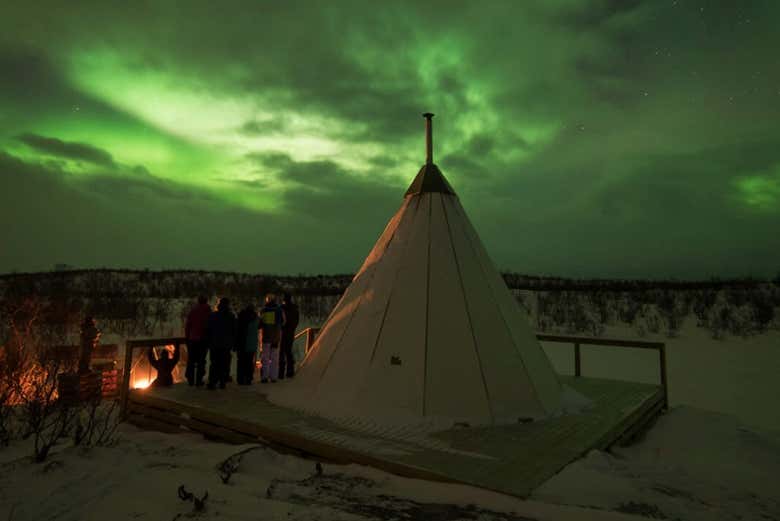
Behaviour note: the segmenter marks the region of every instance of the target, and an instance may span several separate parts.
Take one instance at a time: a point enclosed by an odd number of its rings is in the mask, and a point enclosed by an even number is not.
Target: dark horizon
[[[507,270],[499,270],[504,278],[515,278],[529,281],[573,283],[574,285],[586,287],[588,283],[625,284],[639,283],[643,286],[657,284],[661,286],[698,286],[707,287],[711,285],[722,286],[761,283],[780,284],[780,270],[774,276],[758,277],[747,274],[742,276],[722,277],[716,275],[695,279],[687,279],[672,277],[665,278],[589,277],[567,277],[554,274],[533,274]],[[246,272],[181,268],[158,268],[160,269],[106,267],[84,268],[73,266],[37,271],[20,271],[0,272],[0,280],[17,276],[22,277],[29,277],[53,275],[76,275],[92,273],[140,273],[156,275],[183,274],[233,275],[249,277],[261,277],[289,279],[312,278],[353,278],[356,272],[328,273],[300,273]]]

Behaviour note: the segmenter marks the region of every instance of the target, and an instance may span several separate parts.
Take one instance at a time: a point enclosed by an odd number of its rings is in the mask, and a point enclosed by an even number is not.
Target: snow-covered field
[[[42,465],[29,462],[29,448],[19,441],[0,451],[0,520],[213,519],[371,519],[586,520],[590,519],[751,520],[780,520],[780,418],[778,369],[780,365],[780,332],[774,331],[761,335],[715,340],[689,316],[676,338],[650,334],[641,339],[666,341],[671,410],[635,445],[606,452],[593,451],[552,478],[525,501],[465,486],[409,480],[364,467],[324,465],[321,476],[315,469],[316,462],[293,455],[282,455],[264,447],[232,446],[206,441],[194,435],[172,435],[141,431],[129,425],[121,425],[116,446],[82,449],[62,444]],[[656,351],[583,346],[583,375],[657,382],[659,375]],[[559,372],[573,372],[572,345],[545,343],[545,349]],[[193,502],[180,499],[177,491],[181,486],[198,497],[209,491],[203,511],[194,511]],[[216,467],[243,449],[248,452],[232,460],[235,472],[225,485]],[[607,327],[604,337],[638,338],[630,327]],[[172,324],[161,334],[179,334],[179,324]]]
[[[366,520],[373,519],[496,520],[627,520],[640,518],[692,520],[780,520],[777,478],[780,473],[780,435],[743,427],[731,417],[680,406],[661,418],[650,434],[640,444],[608,453],[593,451],[539,488],[530,500],[525,501],[471,487],[406,479],[361,466],[322,465],[322,474],[317,473],[316,462],[292,455],[281,454],[261,446],[232,446],[206,441],[195,435],[173,435],[139,430],[132,426],[122,425],[116,446],[85,449],[62,446],[42,464],[34,465],[25,456],[26,447],[17,444],[0,452],[0,519],[27,520],[221,519],[240,520]],[[196,512],[193,502],[179,499],[179,486],[200,498],[208,491],[204,510]],[[236,453],[227,466],[235,471],[224,484],[219,467]]]
[[[780,332],[774,331],[745,338],[731,336],[722,340],[714,340],[706,329],[694,327],[695,319],[689,316],[678,336],[672,339],[660,334],[638,338],[630,327],[608,327],[602,337],[666,342],[667,370],[670,406],[685,405],[732,415],[741,422],[753,426],[780,431],[780,405],[775,397],[780,395]],[[592,346],[582,346],[582,375],[654,383],[660,382],[658,353],[653,350]],[[544,349],[560,373],[573,374],[573,345],[544,342]]]
[[[780,474],[780,433],[747,428],[731,416],[678,405],[664,415],[640,443],[626,448],[614,448],[609,452],[592,451],[584,458],[572,464],[535,491],[532,498],[538,501],[610,509],[623,504],[622,510],[636,512],[655,519],[676,519],[688,521],[727,520],[780,520],[780,489],[777,479]]]

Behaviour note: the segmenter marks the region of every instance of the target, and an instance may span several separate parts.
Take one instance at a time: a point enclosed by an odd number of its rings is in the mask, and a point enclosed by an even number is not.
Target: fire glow
[[[133,389],[143,389],[148,388],[151,382],[149,379],[144,378],[142,379],[135,380],[132,386]]]

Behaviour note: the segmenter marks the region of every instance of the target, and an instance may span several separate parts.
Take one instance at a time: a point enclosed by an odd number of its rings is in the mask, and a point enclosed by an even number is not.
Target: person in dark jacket
[[[78,368],[78,372],[81,374],[89,373],[92,354],[99,340],[101,333],[92,317],[86,317],[81,325],[80,338],[80,350]]]
[[[170,356],[168,349],[163,349],[160,354],[159,358],[155,358],[154,352],[154,348],[150,348],[148,352],[149,363],[157,370],[157,377],[151,384],[152,387],[168,387],[174,384],[172,373],[180,358],[179,345],[175,346],[173,357]]]
[[[274,295],[268,294],[265,299],[265,305],[260,311],[260,324],[262,340],[261,358],[262,362],[261,373],[261,383],[276,382],[276,378],[278,374],[279,342],[281,337],[281,328],[284,321],[283,311],[277,303]]]
[[[294,377],[295,363],[293,352],[293,345],[295,334],[299,321],[299,311],[297,305],[293,302],[292,297],[289,293],[284,293],[282,304],[282,309],[284,317],[284,322],[282,326],[281,339],[281,346],[279,356],[279,379],[290,378]]]
[[[196,385],[201,387],[204,382],[206,363],[206,355],[208,350],[208,346],[206,342],[206,328],[211,309],[205,296],[202,295],[198,297],[198,302],[191,309],[186,319],[185,326],[185,334],[187,349],[187,362],[185,375],[190,386]]]
[[[207,326],[207,339],[209,350],[209,378],[208,389],[214,390],[218,384],[223,390],[228,380],[231,358],[231,352],[235,346],[236,334],[236,319],[231,309],[229,298],[223,297],[219,302],[217,310],[209,315]]]
[[[237,339],[235,349],[237,353],[237,383],[240,385],[251,385],[255,367],[255,359],[258,348],[258,336],[259,322],[257,313],[254,304],[249,303],[238,315],[237,320]]]

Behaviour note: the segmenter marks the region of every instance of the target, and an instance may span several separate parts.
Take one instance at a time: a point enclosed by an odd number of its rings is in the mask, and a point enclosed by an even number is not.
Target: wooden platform
[[[561,376],[562,381],[591,398],[596,405],[585,413],[566,415],[542,421],[496,427],[460,427],[434,433],[423,433],[407,428],[382,428],[366,422],[337,423],[270,404],[262,392],[267,386],[255,385],[248,387],[230,386],[225,390],[211,391],[179,384],[167,389],[131,390],[128,399],[127,420],[142,427],[172,432],[188,430],[233,443],[265,442],[286,449],[305,453],[327,461],[360,463],[408,477],[465,483],[521,497],[525,497],[566,465],[594,448],[604,449],[614,443],[628,440],[648,425],[663,410],[664,392],[659,386],[601,379]]]

